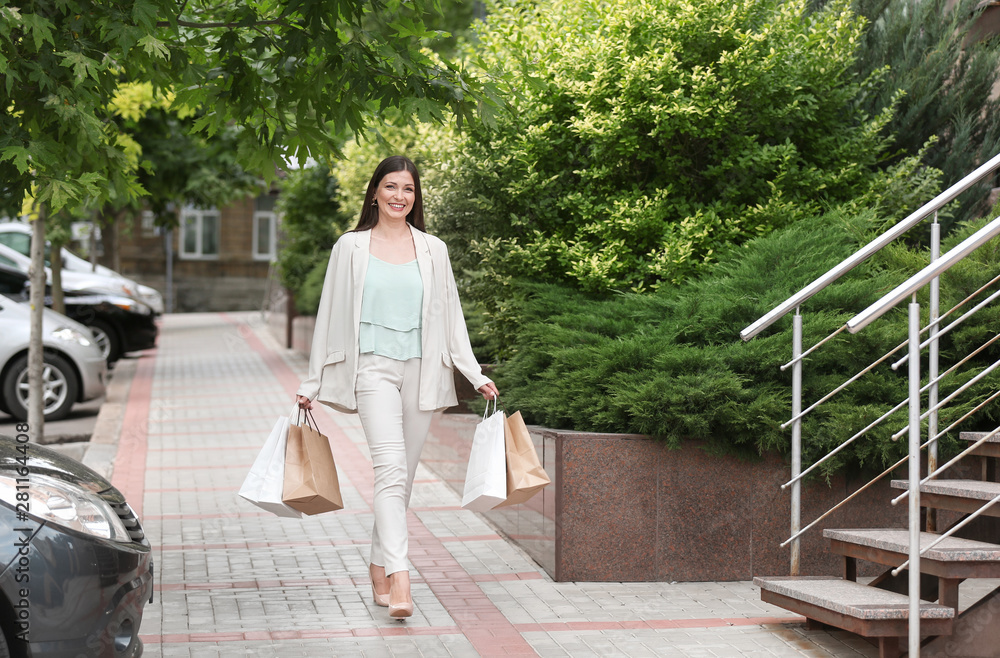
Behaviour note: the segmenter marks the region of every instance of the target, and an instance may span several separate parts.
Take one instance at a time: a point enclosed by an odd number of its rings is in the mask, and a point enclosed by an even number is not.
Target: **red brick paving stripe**
[[[428,627],[416,627],[401,625],[393,627],[351,629],[272,631],[250,631],[242,632],[139,635],[144,644],[208,643],[250,641],[273,641],[286,640],[373,637],[462,635],[461,630],[454,626]]]
[[[203,493],[217,491],[233,491],[233,486],[217,487],[209,487],[193,486],[195,487],[173,488],[147,488],[145,493]],[[154,452],[152,449],[148,452]]]
[[[437,598],[456,622],[460,630],[482,657],[538,654],[454,558],[440,540],[432,534],[412,511],[407,515],[410,534],[410,560]],[[328,431],[338,465],[355,475],[355,485],[366,499],[371,499],[373,488],[373,477],[370,462],[323,409],[323,405],[317,405],[318,415],[326,416],[327,423],[322,430]],[[240,334],[252,349],[258,352],[276,377],[293,397],[300,383],[298,377],[282,359],[263,344],[250,327],[240,326]],[[223,318],[234,324],[240,324],[223,314]]]
[[[254,444],[240,445],[210,446],[197,446],[178,448],[150,448],[148,452],[155,453],[163,453],[178,452],[188,453],[200,451],[216,451],[221,450],[225,451],[236,450],[259,450],[262,444],[259,442]]]
[[[148,421],[156,359],[155,352],[146,352],[139,357],[136,369],[131,382],[120,432],[117,451],[113,465],[112,476],[112,483],[124,496],[138,516],[142,518],[147,451]]]
[[[805,624],[805,617],[794,616],[794,617],[711,618],[693,619],[654,619],[650,620],[591,622],[560,622],[526,623],[514,624],[520,632],[569,632],[594,631],[639,630],[696,629],[736,626],[756,626],[778,624]]]
[[[335,586],[354,587],[369,584],[368,579],[337,578],[319,579],[286,579],[234,581],[203,583],[158,583],[155,588],[159,591],[172,591],[232,589],[277,589],[289,587],[325,586]]]
[[[181,512],[157,515],[149,515],[141,517],[143,521],[156,521],[186,519],[210,519],[233,518],[269,517],[274,518],[273,513],[265,512],[242,511],[237,514],[227,513],[193,514]],[[360,514],[367,513],[369,510],[359,509],[345,509],[337,512],[337,514],[345,515]]]
[[[451,506],[441,505],[443,506],[427,507],[409,507],[410,511],[417,512],[425,512],[448,511],[461,511],[463,508],[460,506]]]
[[[157,425],[168,424],[193,423],[220,422],[210,417],[203,417],[201,418],[178,418],[156,419],[152,420],[151,424]],[[239,420],[268,420],[272,422],[276,419],[276,414],[269,414],[267,415],[241,415]]]
[[[161,591],[209,590],[224,589],[278,589],[290,587],[298,587],[318,585],[325,586],[342,586],[353,587],[366,586],[369,582],[366,576],[359,578],[295,579],[261,579],[242,581],[225,581],[198,583],[156,583],[156,590]],[[495,574],[481,574],[471,576],[477,582],[494,582],[544,579],[539,572],[523,572],[521,573]],[[411,583],[421,583],[425,582],[419,575],[412,579]],[[225,548],[239,548],[243,545],[226,545]]]
[[[252,542],[225,542],[201,544],[177,544],[161,545],[154,548],[161,551],[211,550],[245,549],[276,548],[319,546],[337,546],[370,545],[370,540],[359,540],[345,539],[341,540],[325,539],[324,540],[302,541],[278,541],[268,542],[264,541]],[[261,514],[274,518],[270,513]]]
[[[490,626],[482,626],[474,631],[463,630],[461,626],[427,627],[400,626],[395,627],[351,629],[287,631],[260,631],[150,635],[140,635],[143,642],[149,644],[202,643],[212,642],[267,641],[301,639],[326,639],[358,637],[425,636],[464,635],[470,639],[474,635],[485,640],[500,638],[496,631],[503,630]],[[784,625],[805,623],[805,617],[762,617],[758,618],[721,618],[670,620],[658,619],[654,620],[617,622],[555,622],[513,625],[520,632],[545,632],[552,633],[590,631],[691,629],[703,629],[725,626]],[[482,655],[537,655],[529,646],[527,652],[505,650],[500,648]]]
[[[238,463],[192,465],[179,466],[175,465],[163,466],[149,466],[146,470],[153,471],[176,471],[180,469],[187,470],[212,469],[228,469],[237,468],[249,471],[253,465],[252,461],[248,463]]]
[[[220,432],[216,431],[199,431],[177,432],[168,432],[152,431],[148,433],[154,436],[163,438],[176,437],[195,437],[204,435],[207,436],[217,437]],[[248,430],[237,430],[229,433],[232,437],[242,433],[248,439],[259,439],[261,432]],[[224,448],[229,446],[222,446]]]

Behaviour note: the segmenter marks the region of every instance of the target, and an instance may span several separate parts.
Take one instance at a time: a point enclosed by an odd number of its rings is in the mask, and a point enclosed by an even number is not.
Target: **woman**
[[[472,351],[445,243],[425,233],[419,175],[412,161],[402,156],[391,156],[380,163],[371,178],[357,227],[340,238],[332,249],[318,311],[309,364],[309,375],[296,393],[300,408],[311,408],[314,399],[343,412],[359,413],[369,446],[375,475],[370,573],[375,603],[388,607],[391,617],[409,617],[413,611],[407,562],[408,539],[406,516],[414,475],[434,411],[457,405],[453,371],[456,367],[487,400],[499,395],[495,384],[484,376]]]

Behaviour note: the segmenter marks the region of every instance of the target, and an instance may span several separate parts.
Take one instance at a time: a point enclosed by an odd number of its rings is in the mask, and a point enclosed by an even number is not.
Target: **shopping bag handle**
[[[493,413],[496,413],[497,409],[498,400],[498,396],[494,396],[492,399],[488,400],[484,410],[483,421],[490,415],[489,410],[489,405],[492,400],[493,404]]]
[[[294,424],[300,426],[305,422],[305,425],[319,432],[318,424],[316,421],[311,409],[304,409],[296,403],[289,415],[289,420]]]

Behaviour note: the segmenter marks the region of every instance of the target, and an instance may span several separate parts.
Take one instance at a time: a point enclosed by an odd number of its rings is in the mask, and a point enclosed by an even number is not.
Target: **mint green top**
[[[372,353],[401,361],[421,357],[421,323],[423,287],[417,260],[402,264],[392,264],[370,256],[363,289],[359,343],[361,353]]]

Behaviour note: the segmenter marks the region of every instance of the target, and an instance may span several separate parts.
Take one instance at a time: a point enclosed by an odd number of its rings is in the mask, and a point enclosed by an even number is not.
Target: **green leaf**
[[[169,51],[165,43],[161,40],[151,35],[147,35],[142,37],[138,40],[138,44],[146,54],[165,59],[169,56]]]
[[[0,149],[0,162],[5,161],[11,161],[17,169],[19,173],[24,174],[28,173],[31,169],[30,153],[28,149],[20,146],[10,146]]]
[[[104,67],[101,63],[79,52],[73,51],[65,51],[58,54],[62,55],[61,65],[72,69],[77,85],[87,78],[98,79],[99,74]]]

